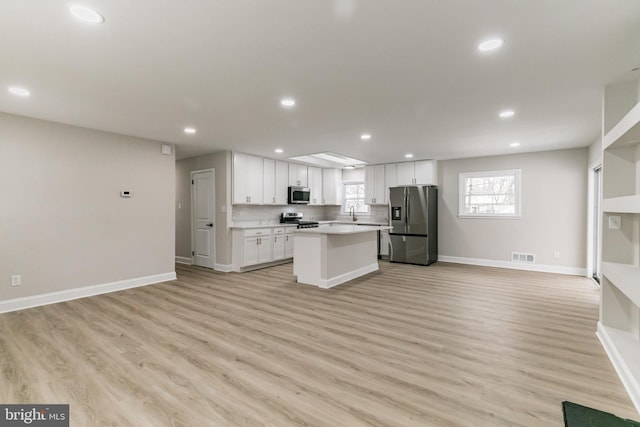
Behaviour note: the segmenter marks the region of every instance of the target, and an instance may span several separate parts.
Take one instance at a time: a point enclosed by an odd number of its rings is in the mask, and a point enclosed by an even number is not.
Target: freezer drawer
[[[433,251],[429,252],[429,237],[424,236],[390,235],[390,261],[393,262],[424,265],[429,265],[437,260],[437,254]]]

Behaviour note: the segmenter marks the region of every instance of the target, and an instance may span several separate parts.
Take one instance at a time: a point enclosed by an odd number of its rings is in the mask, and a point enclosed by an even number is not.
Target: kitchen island
[[[297,229],[294,234],[294,262],[293,271],[298,283],[314,285],[323,288],[329,288],[346,282],[378,269],[377,247],[378,243],[378,231],[391,229],[387,226],[334,224],[329,224],[317,228]]]

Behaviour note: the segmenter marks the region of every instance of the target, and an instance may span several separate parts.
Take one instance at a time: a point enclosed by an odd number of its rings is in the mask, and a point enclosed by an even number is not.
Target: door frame
[[[191,207],[190,218],[190,232],[191,264],[194,265],[195,239],[196,229],[194,221],[195,203],[195,187],[193,184],[195,174],[206,172],[211,172],[213,179],[212,178],[213,206],[213,221],[214,225],[213,229],[213,233],[211,233],[211,242],[210,242],[213,254],[213,264],[215,267],[217,256],[216,243],[217,223],[215,191],[215,169],[213,168],[194,170],[190,172],[191,187],[190,196],[190,203]]]
[[[602,161],[599,159],[588,167],[588,185],[587,240],[587,258],[586,262],[587,268],[587,277],[592,278],[594,282],[599,284],[593,277],[599,270],[599,265],[601,261],[602,227],[602,206],[601,208],[603,184],[602,183]],[[600,199],[596,204],[595,195],[596,184],[595,179],[597,169],[600,170],[599,177],[600,177],[599,188]],[[598,225],[599,235],[595,236],[596,225]],[[598,261],[594,262],[595,254],[599,254]],[[595,212],[596,207],[599,207],[599,212]],[[595,247],[597,243],[600,247]]]

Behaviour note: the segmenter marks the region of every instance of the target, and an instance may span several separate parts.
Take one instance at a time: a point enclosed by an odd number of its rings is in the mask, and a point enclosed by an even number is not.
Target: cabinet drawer
[[[271,228],[262,228],[258,229],[248,229],[244,230],[244,237],[251,237],[270,236],[271,234]]]
[[[276,235],[280,235],[284,234],[284,227],[279,227],[277,228],[273,228],[273,234]]]
[[[285,234],[293,234],[296,229],[296,227],[286,227],[285,230]]]

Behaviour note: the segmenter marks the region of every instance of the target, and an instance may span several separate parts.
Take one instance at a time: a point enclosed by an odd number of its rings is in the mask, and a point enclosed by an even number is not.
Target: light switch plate
[[[621,229],[621,217],[617,215],[613,216],[609,216],[608,219],[608,225],[609,229],[617,230]]]

